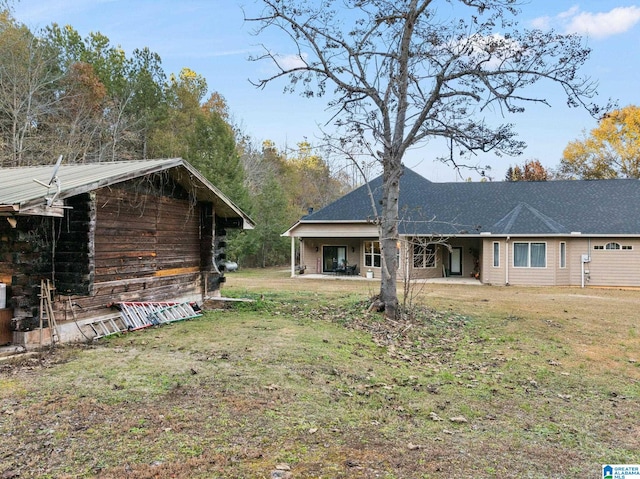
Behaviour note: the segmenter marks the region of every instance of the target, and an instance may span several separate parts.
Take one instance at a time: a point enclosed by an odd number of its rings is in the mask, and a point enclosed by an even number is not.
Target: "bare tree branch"
[[[496,120],[485,116],[493,109],[505,114],[523,113],[527,104],[548,104],[548,99],[531,88],[541,82],[556,83],[564,93],[569,106],[585,108],[595,116],[603,110],[590,102],[596,92],[596,83],[578,73],[590,53],[580,37],[536,30],[518,31],[516,17],[521,2],[513,0],[262,0],[263,14],[246,20],[258,23],[257,34],[276,28],[284,32],[295,49],[295,64],[289,65],[265,46],[265,53],[253,60],[270,60],[277,72],[253,83],[262,88],[278,79],[288,79],[285,91],[297,90],[308,97],[325,95],[329,85],[334,86],[328,104],[335,114],[331,119],[339,133],[332,136],[338,143],[360,138],[360,145],[372,145],[371,154],[383,167],[383,194],[379,224],[383,258],[381,297],[385,303],[387,316],[393,317],[398,303],[396,292],[399,182],[404,155],[409,148],[437,137],[444,137],[465,154],[491,151],[497,154],[518,154],[525,145],[517,139],[511,123],[493,124]],[[444,10],[461,15],[453,20],[445,15]]]

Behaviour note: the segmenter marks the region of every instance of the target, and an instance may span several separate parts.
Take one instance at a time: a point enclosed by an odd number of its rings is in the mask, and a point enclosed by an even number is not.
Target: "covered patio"
[[[373,282],[380,281],[379,277],[368,278],[364,276],[356,275],[345,275],[323,274],[316,273],[306,274],[307,273],[297,275],[298,278],[312,280],[328,280],[365,281]],[[413,283],[428,283],[449,284],[482,285],[482,283],[477,279],[469,277],[464,277],[460,276],[454,277],[443,277],[423,279],[414,279],[410,281]]]

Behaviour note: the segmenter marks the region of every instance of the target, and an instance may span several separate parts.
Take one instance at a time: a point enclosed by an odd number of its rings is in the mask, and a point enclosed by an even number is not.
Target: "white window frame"
[[[380,243],[377,239],[372,241],[365,241],[363,249],[364,259],[364,265],[369,268],[374,267],[381,267],[382,262],[381,247]],[[376,258],[378,259],[377,264],[376,263]]]
[[[548,250],[546,242],[539,242],[533,241],[525,242],[522,241],[518,242],[513,242],[513,253],[512,260],[514,268],[519,268],[526,269],[524,268],[535,269],[543,269],[547,267],[547,250]],[[532,245],[544,245],[544,266],[531,266],[532,250]],[[516,265],[516,251],[519,250],[518,245],[526,245],[527,247],[526,259],[527,261],[526,265]]]
[[[437,267],[437,248],[435,244],[418,240],[412,244],[412,264],[415,269],[432,269]],[[416,259],[420,259],[420,264],[416,266]],[[421,248],[421,252],[416,252],[416,248]]]
[[[495,268],[499,268],[500,266],[500,242],[493,242],[493,267]]]
[[[624,245],[617,242],[610,242],[605,245],[594,245],[593,249],[596,250],[616,251],[625,250],[633,250],[633,246],[631,245]]]
[[[559,268],[562,269],[566,269],[566,242],[560,242],[559,245]]]

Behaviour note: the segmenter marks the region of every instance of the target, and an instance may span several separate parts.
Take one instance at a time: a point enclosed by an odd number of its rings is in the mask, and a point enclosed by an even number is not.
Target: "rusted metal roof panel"
[[[55,169],[55,165],[8,168],[0,168],[0,213],[9,214],[19,214],[28,210],[45,206],[48,198],[63,199],[93,190],[150,174],[168,170],[188,191],[193,191],[198,199],[213,202],[219,215],[226,217],[242,217],[246,229],[254,228],[254,222],[195,169],[181,158],[110,162],[86,164],[61,164],[56,173],[58,184],[52,182]]]
[[[178,159],[165,159],[161,160],[133,161],[84,164],[61,165],[57,172],[57,176],[61,184],[60,198],[74,195],[73,191],[79,188],[86,191],[140,176],[142,170],[144,174],[163,170],[169,167],[180,165],[182,160]],[[50,183],[54,169],[54,165],[48,166],[18,167],[14,168],[0,168],[0,205],[22,205],[41,200],[48,194],[54,194],[57,186],[51,185],[49,191],[35,180],[46,184]]]

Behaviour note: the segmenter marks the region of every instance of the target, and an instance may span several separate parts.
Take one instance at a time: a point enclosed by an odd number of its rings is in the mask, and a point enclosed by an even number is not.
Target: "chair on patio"
[[[353,265],[347,266],[345,272],[346,275],[356,275],[357,273],[357,264],[355,264]]]
[[[334,259],[332,262],[332,267],[330,271],[330,272],[334,274],[338,274],[339,269],[338,265],[338,261]]]

